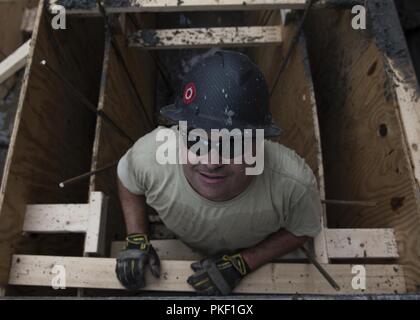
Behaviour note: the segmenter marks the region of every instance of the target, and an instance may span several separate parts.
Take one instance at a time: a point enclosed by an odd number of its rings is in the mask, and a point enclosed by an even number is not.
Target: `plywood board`
[[[331,228],[394,228],[400,257],[399,263],[405,266],[408,290],[415,290],[420,281],[420,248],[418,244],[418,236],[420,232],[420,220],[418,198],[418,186],[415,182],[411,161],[407,153],[407,143],[399,114],[400,107],[395,93],[396,89],[387,72],[387,54],[377,45],[376,32],[370,23],[367,30],[355,30],[350,26],[353,16],[349,10],[329,10],[311,11],[305,29],[307,36],[320,120],[325,172],[326,198],[346,200],[361,200],[378,202],[375,207],[328,206],[328,223]],[[390,1],[375,1],[379,5],[368,12],[373,13],[385,3],[389,5]],[[379,36],[379,41],[392,40],[386,35]],[[382,19],[374,23],[383,24]],[[391,15],[385,19],[395,19]]]
[[[51,232],[49,233],[66,232],[86,232],[90,206],[87,204],[57,204],[55,205],[27,205],[23,227],[24,232],[44,233]]]
[[[399,257],[397,245],[394,232],[392,229],[327,229],[326,232],[328,256],[332,259],[346,259],[357,258],[366,259],[370,258],[381,259],[396,259]]]

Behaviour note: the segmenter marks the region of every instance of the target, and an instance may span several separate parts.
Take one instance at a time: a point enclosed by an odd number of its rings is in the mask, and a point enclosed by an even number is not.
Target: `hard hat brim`
[[[170,104],[160,109],[160,114],[166,118],[175,122],[182,121],[187,121],[189,127],[196,128],[201,128],[205,130],[216,129],[221,129],[226,128],[231,130],[235,128],[226,123],[221,122],[219,119],[204,118],[199,116],[192,115],[190,110],[177,107],[175,104]],[[272,122],[263,126],[243,125],[237,128],[242,129],[264,129],[264,137],[271,137],[278,136],[282,134],[283,130],[277,126],[274,122]]]

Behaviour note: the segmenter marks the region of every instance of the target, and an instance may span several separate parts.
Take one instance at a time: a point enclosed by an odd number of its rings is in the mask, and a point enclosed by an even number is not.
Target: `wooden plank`
[[[177,0],[164,0],[152,1],[148,0],[114,1],[105,1],[105,6],[108,13],[149,12],[174,12],[195,11],[250,10],[288,9],[304,9],[306,0],[185,0],[181,1]],[[100,14],[95,0],[84,1],[79,6],[73,2],[66,9],[66,14]],[[64,1],[58,0],[49,0],[50,7],[57,4],[62,5]]]
[[[27,205],[23,227],[23,232],[45,233],[86,232],[87,228],[87,223],[89,218],[90,204],[53,204],[51,205]]]
[[[23,232],[44,233],[66,233],[70,232],[79,233],[86,233],[84,253],[99,253],[103,240],[103,234],[106,222],[107,206],[107,199],[102,192],[92,192],[89,203],[85,204],[61,204],[39,205],[27,205],[23,227]]]
[[[417,240],[420,233],[420,208],[418,200],[418,184],[413,169],[414,163],[407,154],[407,142],[399,115],[401,108],[416,109],[416,104],[407,100],[400,106],[401,101],[397,100],[395,82],[389,77],[388,54],[377,45],[381,43],[394,52],[393,59],[400,56],[402,60],[408,55],[395,40],[394,29],[389,23],[397,25],[395,15],[386,15],[386,7],[391,5],[391,1],[374,1],[371,8],[372,22],[368,30],[355,30],[350,26],[353,16],[349,10],[315,10],[310,12],[305,26],[319,110],[319,114],[325,169],[326,197],[330,199],[376,201],[376,207],[360,207],[328,206],[328,225],[333,228],[393,228],[399,248],[399,263],[404,265],[407,287],[410,291],[414,291],[420,283],[420,247]],[[381,27],[390,32],[377,36],[376,25],[383,25],[383,21],[387,22]],[[405,79],[409,80],[413,72],[405,63]],[[399,84],[410,92],[414,83],[410,81],[406,84]],[[410,123],[416,122],[417,116],[412,112]],[[415,89],[413,99],[420,94]],[[403,35],[397,36],[401,44]],[[404,73],[400,70],[396,75]]]
[[[394,232],[392,229],[325,229],[327,243],[328,257],[331,259],[349,259],[353,258],[374,259],[382,258],[383,259],[395,259],[399,257]],[[178,239],[172,239],[170,240],[152,240],[153,245],[162,260],[198,260],[204,257],[199,252],[195,251]],[[306,256],[297,251],[276,259],[276,261],[285,260],[306,260]],[[125,246],[125,241],[113,241],[111,248],[111,257],[115,257]]]
[[[352,280],[354,276],[351,265],[323,265],[341,287],[339,293],[333,289],[313,265],[307,264],[267,264],[249,275],[235,289],[234,293],[263,293],[334,294],[381,293],[404,293],[405,291],[402,266],[394,265],[366,265],[366,290],[352,289]],[[46,256],[14,255],[8,284],[15,285],[50,286],[52,278],[57,275],[51,272],[54,265],[62,265],[66,271],[66,287],[113,289],[123,289],[115,275],[115,259],[109,258],[91,258]],[[187,277],[192,274],[190,267],[191,261],[161,261],[161,276],[159,280],[155,278],[147,271],[147,287],[143,290],[174,291],[194,291],[186,282]]]
[[[327,229],[326,232],[328,255],[330,259],[366,258],[385,258],[395,259],[399,257],[395,235],[393,229]]]
[[[86,227],[86,235],[84,249],[84,253],[96,253],[104,254],[104,250],[105,232],[107,216],[107,208],[108,198],[101,192],[92,192],[90,196],[89,203],[89,212],[88,219]]]
[[[265,27],[257,26],[249,26],[247,27],[233,27],[201,28],[171,29],[145,30],[140,30],[129,36],[129,46],[151,49],[171,49],[194,48],[203,48],[215,46],[242,47],[250,46],[273,45],[280,45],[282,40],[281,35],[281,26],[269,26]]]
[[[153,246],[157,252],[161,260],[199,260],[205,257],[198,252],[192,249],[185,244],[181,241],[177,239],[166,239],[164,240],[150,240]],[[124,249],[125,245],[125,241],[113,241],[111,247],[111,257],[116,257],[119,252]],[[296,251],[280,258],[279,260],[306,260],[305,255],[299,251]]]
[[[19,47],[19,48],[0,63],[0,84],[1,84],[26,65],[27,55],[28,57],[29,52],[30,40],[29,40]]]

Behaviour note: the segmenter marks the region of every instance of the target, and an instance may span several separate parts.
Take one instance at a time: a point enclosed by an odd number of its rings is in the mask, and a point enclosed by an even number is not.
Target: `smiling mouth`
[[[199,172],[200,177],[207,183],[210,184],[215,184],[223,182],[226,178],[226,176],[220,175],[211,174],[207,173]]]

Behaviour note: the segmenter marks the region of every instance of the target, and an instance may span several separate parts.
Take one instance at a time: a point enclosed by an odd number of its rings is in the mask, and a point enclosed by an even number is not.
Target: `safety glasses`
[[[246,138],[242,135],[236,136],[219,137],[219,140],[209,140],[195,134],[189,130],[185,133],[187,138],[186,143],[187,149],[192,152],[199,157],[204,156],[210,153],[211,149],[215,149],[218,153],[219,157],[227,159],[233,159],[243,155],[246,147],[252,146],[252,138]],[[245,143],[246,140],[249,143]]]

